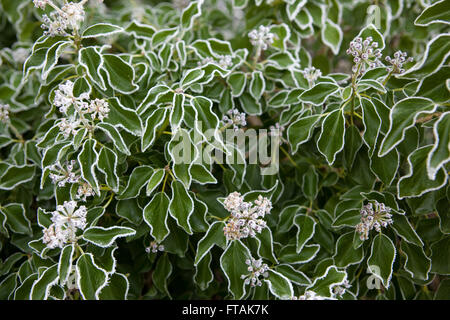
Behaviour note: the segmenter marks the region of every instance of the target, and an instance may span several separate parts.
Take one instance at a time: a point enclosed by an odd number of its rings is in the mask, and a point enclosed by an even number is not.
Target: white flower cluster
[[[57,90],[55,90],[54,105],[59,108],[60,112],[68,116],[68,118],[62,118],[60,123],[58,125],[65,137],[69,137],[71,134],[75,135],[79,126],[83,123],[86,127],[86,121],[84,116],[89,113],[92,120],[98,119],[101,121],[108,116],[109,111],[110,111],[108,102],[103,99],[98,99],[90,100],[90,97],[88,93],[82,93],[76,98],[73,93],[74,83],[68,79],[65,83],[60,84]],[[70,116],[68,114],[68,107],[73,106],[77,112]]]
[[[237,192],[233,192],[227,196],[224,202],[225,209],[231,213],[231,215],[224,229],[224,233],[228,240],[232,240],[255,236],[256,234],[261,232],[263,228],[267,226],[265,221],[261,218],[270,213],[272,208],[272,204],[269,199],[266,198],[259,195],[258,199],[253,202],[255,203],[245,202],[243,197]]]
[[[268,272],[269,268],[267,264],[262,263],[262,259],[255,259],[252,257],[251,259],[247,259],[245,262],[248,266],[248,270],[250,273],[246,275],[241,275],[241,279],[245,279],[244,282],[246,285],[251,284],[249,285],[253,287],[257,286],[261,286],[262,284],[261,280],[258,278],[261,276],[265,278],[269,277],[268,276]]]
[[[270,129],[269,134],[269,136],[274,136],[279,138],[279,144],[281,145],[284,143],[288,143],[288,141],[284,138],[283,137],[283,132],[285,131],[285,127],[281,125],[278,122],[274,124],[276,125],[272,125],[268,128]]]
[[[198,63],[199,66],[209,64],[209,63],[218,64],[221,68],[226,69],[232,66],[232,56],[228,55],[219,55],[218,58],[219,60],[217,61],[213,58],[212,57],[208,57],[204,58],[201,62]]]
[[[84,182],[84,183],[79,186],[77,192],[76,199],[78,199],[84,202],[88,201],[87,200],[87,197],[94,196],[95,194],[95,193],[89,183]]]
[[[226,115],[223,116],[222,120],[226,126],[233,126],[233,130],[237,131],[241,125],[243,127],[247,125],[246,119],[246,115],[243,111],[242,113],[238,111],[238,110],[234,108],[227,111]]]
[[[58,185],[60,187],[64,187],[66,183],[78,183],[80,176],[79,176],[75,174],[77,173],[73,172],[76,161],[74,160],[70,160],[72,161],[66,163],[66,168],[65,168],[58,162],[54,164],[50,167],[50,172],[49,176],[53,183]]]
[[[408,62],[412,62],[414,58],[410,57],[407,58],[407,53],[399,50],[394,53],[394,58],[392,58],[388,56],[386,56],[385,60],[391,64],[391,66],[388,66],[388,70],[393,73],[400,74],[404,73],[405,71],[403,68],[403,64]]]
[[[73,242],[77,241],[76,234],[77,229],[85,230],[86,224],[86,220],[87,210],[85,206],[80,206],[77,210],[77,203],[74,201],[65,201],[62,205],[58,205],[55,212],[54,210],[51,220],[53,223],[47,228],[43,229],[43,242],[50,248],[55,248],[57,247],[62,248],[67,242]]]
[[[51,6],[55,11],[50,12],[50,17],[44,14],[43,17],[43,23],[42,28],[47,30],[43,34],[50,36],[64,36],[68,34],[67,31],[69,29],[74,30],[78,30],[82,21],[84,20],[85,16],[84,4],[88,1],[87,0],[83,0],[77,3],[72,2],[66,3],[60,8],[51,0],[32,0],[35,6],[41,9],[45,9],[47,5]]]
[[[270,28],[262,25],[257,29],[255,29],[248,33],[248,36],[250,40],[251,44],[263,50],[266,50],[274,41],[275,36],[274,34],[270,32]]]
[[[297,296],[292,297],[292,300],[326,300],[327,298],[316,294],[314,291],[308,290],[307,290],[304,294],[298,297],[295,297]]]
[[[0,102],[0,122],[7,123],[9,119],[9,114],[10,108],[9,104],[1,104]]]
[[[390,213],[392,208],[385,206],[385,203],[379,203],[375,200],[373,204],[371,203],[364,205],[360,211],[361,217],[361,221],[356,227],[356,231],[360,233],[360,239],[364,241],[368,239],[369,234],[370,230],[374,229],[378,232],[380,232],[382,227],[387,227],[388,225],[393,223],[392,216]]]
[[[341,299],[344,294],[345,294],[346,290],[350,288],[351,286],[348,281],[347,279],[343,281],[344,282],[338,285],[334,286],[333,287],[333,296],[335,297],[339,296]]]
[[[352,41],[350,42],[350,46],[346,53],[353,56],[353,61],[355,64],[353,65],[352,70],[356,77],[364,74],[368,70],[376,67],[381,65],[380,59],[382,55],[380,49],[375,49],[378,47],[378,43],[374,41],[370,36],[363,40],[361,37],[357,37]]]
[[[312,87],[317,79],[322,76],[322,72],[314,67],[308,67],[303,70],[302,73],[304,77],[308,82],[309,86]]]
[[[157,253],[159,251],[164,251],[164,245],[159,244],[155,241],[153,241],[149,244],[151,245],[144,250],[148,253],[152,252],[153,253]]]

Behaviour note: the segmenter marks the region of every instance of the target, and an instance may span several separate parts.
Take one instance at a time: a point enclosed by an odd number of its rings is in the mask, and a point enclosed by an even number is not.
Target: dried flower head
[[[376,201],[371,202],[366,205],[364,205],[360,211],[361,217],[361,221],[356,227],[356,231],[360,233],[360,240],[367,240],[369,235],[370,230],[374,229],[378,232],[380,232],[382,227],[387,227],[388,225],[393,223],[392,216],[390,213],[392,208],[385,206],[385,203],[379,203],[375,200]]]

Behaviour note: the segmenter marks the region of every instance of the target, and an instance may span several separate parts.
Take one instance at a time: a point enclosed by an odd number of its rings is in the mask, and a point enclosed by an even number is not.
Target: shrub
[[[449,1],[397,1],[301,0],[115,1],[1,0],[0,147],[0,299],[419,299],[448,298],[450,229],[448,176],[450,112],[450,66]]]

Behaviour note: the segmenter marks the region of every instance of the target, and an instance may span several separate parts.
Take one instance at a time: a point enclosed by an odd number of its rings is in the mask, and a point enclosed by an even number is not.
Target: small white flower
[[[64,187],[66,183],[77,183],[80,177],[78,176],[73,172],[74,166],[76,162],[75,160],[71,160],[70,162],[66,162],[66,168],[65,168],[58,162],[54,164],[50,167],[50,171],[51,171],[49,175],[50,178],[54,184],[58,184],[59,187]]]
[[[304,77],[308,82],[309,86],[312,87],[317,79],[322,76],[322,72],[314,67],[308,67],[303,70],[302,73]]]
[[[380,59],[382,55],[380,49],[374,49],[378,47],[378,43],[373,41],[373,37],[367,37],[364,41],[361,37],[357,37],[352,41],[350,42],[350,46],[347,50],[346,53],[353,56],[353,62],[355,63],[352,69],[356,77],[363,75],[367,70],[374,68],[381,65]]]
[[[297,298],[298,297],[293,297],[293,300],[326,300],[327,298],[321,296],[316,294],[314,291],[308,290],[305,293]]]
[[[51,36],[49,37],[60,36],[65,36],[69,34],[66,32],[67,26],[67,20],[57,12],[55,11],[54,11],[50,13],[50,17],[44,14],[42,18],[43,18],[43,23],[41,26],[45,31],[44,30],[44,35]]]
[[[94,196],[95,194],[92,187],[87,183],[82,183],[84,184],[80,185],[77,191],[76,199],[80,199],[81,201],[85,202],[87,201],[87,197]]]
[[[61,113],[66,114],[67,112],[68,107],[69,107],[76,102],[76,99],[73,94],[74,83],[72,81],[68,80],[66,82],[59,85],[57,90],[55,90],[54,105],[59,108],[59,109]]]
[[[227,196],[224,202],[225,209],[231,213],[231,215],[224,229],[224,233],[227,239],[232,240],[256,236],[256,234],[261,232],[267,226],[265,221],[261,218],[270,213],[272,206],[270,200],[259,195],[258,199],[254,201],[254,203],[245,202],[242,196],[237,192],[233,192]]]
[[[270,28],[262,25],[257,29],[255,29],[248,33],[248,36],[250,40],[251,44],[262,49],[262,50],[266,50],[274,41],[275,34],[274,36],[274,34],[270,32]]]
[[[364,241],[368,239],[369,233],[374,228],[377,232],[381,232],[381,227],[387,227],[388,225],[393,223],[392,216],[390,213],[392,209],[388,207],[383,203],[379,203],[375,200],[372,204],[371,202],[366,205],[364,205],[360,211],[361,217],[361,222],[356,226],[356,230],[360,235],[360,239]]]
[[[46,6],[49,2],[49,0],[33,0],[33,2],[35,6],[36,7],[41,9],[44,10]]]
[[[0,102],[0,122],[7,123],[9,119],[10,104],[1,104]]]
[[[108,115],[109,111],[110,111],[108,102],[103,99],[99,99],[95,98],[97,99],[92,100],[88,106],[87,111],[89,113],[91,113],[91,118],[93,119],[97,118],[102,121],[103,119],[108,117]]]
[[[405,72],[403,68],[403,64],[408,62],[412,62],[414,58],[410,57],[407,57],[407,53],[399,50],[394,53],[394,58],[392,58],[388,56],[384,59],[392,65],[387,67],[389,71],[397,74],[401,74]]]
[[[222,120],[226,126],[232,126],[235,131],[237,131],[241,125],[243,127],[247,125],[246,118],[246,114],[242,112],[243,113],[240,112],[236,109],[232,109],[228,110],[226,115],[223,116]]]
[[[244,280],[245,285],[250,284],[250,286],[259,286],[263,285],[259,277],[261,276],[265,278],[268,277],[268,272],[269,268],[267,264],[262,263],[262,259],[255,259],[252,257],[251,259],[247,259],[245,262],[248,266],[247,270],[249,271],[249,274],[245,275],[241,275],[241,279],[245,279]]]
[[[79,126],[80,122],[79,120],[74,120],[73,118],[65,119],[67,118],[62,118],[60,122],[59,121],[58,126],[61,132],[63,133],[64,137],[68,138],[71,134],[74,135],[77,133],[77,127]]]
[[[80,24],[84,19],[85,13],[83,5],[84,5],[84,0],[83,2],[75,3],[71,2],[64,5],[61,9],[67,22],[67,24],[71,26],[71,29],[78,29]]]
[[[148,253],[153,252],[151,253],[155,253],[159,251],[164,251],[164,246],[160,244],[159,244],[155,241],[153,241],[149,244],[151,245],[144,250]]]

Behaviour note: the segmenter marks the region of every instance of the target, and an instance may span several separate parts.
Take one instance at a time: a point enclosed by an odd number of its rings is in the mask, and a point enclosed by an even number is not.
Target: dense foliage
[[[450,190],[448,180],[450,153],[450,1],[407,0],[354,1],[346,0],[175,0],[167,2],[147,0],[84,0],[76,2],[61,0],[0,0],[0,299],[442,299],[450,297]],[[244,133],[258,132],[258,140],[247,139],[243,146],[221,134],[230,131]],[[251,149],[270,149],[268,158],[250,161]],[[190,161],[179,161],[188,153]]]

